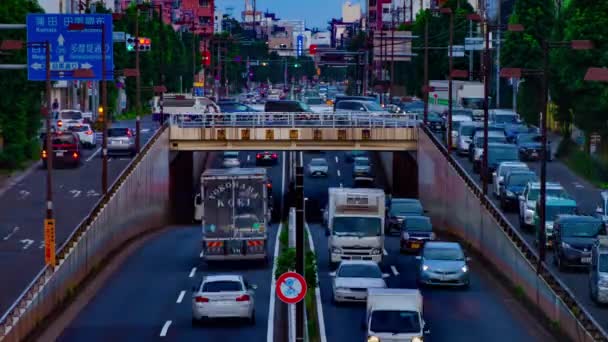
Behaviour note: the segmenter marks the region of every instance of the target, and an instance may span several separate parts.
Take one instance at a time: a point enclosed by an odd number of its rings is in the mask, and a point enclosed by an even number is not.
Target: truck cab
[[[378,189],[329,188],[328,217],[328,251],[330,265],[334,265],[343,260],[370,260],[380,263],[383,255],[384,243],[385,197],[384,190]]]
[[[429,325],[424,321],[423,314],[423,298],[419,289],[385,289],[369,288],[368,292],[367,305],[365,319],[362,325],[366,333],[366,337],[365,341],[370,342],[393,341],[422,342],[430,332]]]

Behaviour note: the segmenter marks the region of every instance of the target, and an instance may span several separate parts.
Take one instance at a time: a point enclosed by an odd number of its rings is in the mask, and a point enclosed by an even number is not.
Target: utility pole
[[[496,38],[496,71],[496,100],[495,104],[496,104],[495,108],[501,108],[500,99],[500,59],[501,37],[501,30],[498,28]],[[501,23],[500,4],[498,6],[498,14],[497,18],[498,22],[498,27],[501,27]]]
[[[469,53],[469,71],[468,69],[469,77],[469,81],[473,81],[473,68],[474,54],[475,50],[470,50]],[[469,38],[471,38],[473,37],[472,33],[473,21],[471,20],[469,20]]]
[[[45,62],[46,74],[45,85],[46,95],[45,93],[46,101],[46,116],[45,120],[46,128],[46,137],[45,135],[47,156],[46,161],[47,172],[46,205],[46,219],[53,219],[53,198],[52,181],[53,159],[54,154],[53,149],[51,135],[51,116],[53,115],[51,101],[51,81],[50,44],[49,40],[44,42],[45,52]]]
[[[546,166],[548,153],[547,148],[547,116],[548,94],[549,57],[549,42],[543,38],[542,42],[543,60],[543,77],[542,81],[543,97],[540,125],[541,125],[541,156],[540,185],[540,191],[539,198],[540,202],[539,215],[539,255],[538,272],[540,272],[541,264],[545,261],[546,247],[546,181]]]
[[[101,24],[102,68],[102,106],[104,115],[103,116],[103,127],[102,150],[102,192],[104,195],[107,194],[108,188],[108,153],[107,149],[108,133],[108,119],[107,100],[106,59],[105,39],[106,33],[106,28],[105,24]]]
[[[448,146],[447,150],[449,154],[452,150],[453,145],[452,136],[452,120],[453,98],[453,81],[452,77],[453,63],[453,37],[454,31],[453,14],[450,8],[442,8],[447,14],[449,9],[449,21],[450,19],[449,28],[449,58],[448,83],[449,87],[448,92],[448,140]]]
[[[136,150],[138,154],[140,150],[140,117],[142,108],[141,107],[141,87],[140,64],[140,56],[139,33],[139,27],[140,9],[138,8],[136,12],[135,35],[135,39],[136,67],[137,72],[136,77],[136,137]]]
[[[366,50],[364,56],[364,66],[363,85],[363,96],[367,96],[368,90],[368,85],[369,65],[369,52],[370,51]]]
[[[425,39],[424,48],[424,84],[423,88],[424,106],[424,114],[423,118],[425,126],[428,122],[428,109],[429,93],[429,89],[428,82],[429,84],[428,75],[428,18],[428,14],[425,18],[425,36],[424,41]],[[451,132],[447,132],[447,134],[451,135]]]
[[[304,241],[304,170],[302,164],[296,167],[295,187],[296,193],[296,263],[295,261],[296,272],[305,278],[304,259],[304,248],[305,250]],[[296,341],[300,342],[304,341],[304,327],[305,301],[301,299],[296,305]]]
[[[394,47],[395,43],[394,39],[395,31],[395,9],[392,9],[391,14],[392,23],[391,24],[391,72],[390,79],[389,98],[390,96],[389,102],[390,104],[394,93],[393,95],[394,79],[394,57],[395,59],[394,52]]]
[[[484,27],[485,43],[483,70],[484,80],[484,130],[483,153],[481,173],[483,194],[487,196],[488,186],[488,131],[489,109],[489,97],[490,67],[489,62],[490,58],[489,39],[489,26],[486,18],[483,23]]]

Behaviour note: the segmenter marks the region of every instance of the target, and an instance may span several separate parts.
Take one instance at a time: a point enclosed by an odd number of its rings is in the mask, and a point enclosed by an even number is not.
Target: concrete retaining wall
[[[424,206],[429,211],[434,226],[457,236],[469,243],[481,255],[517,287],[522,289],[527,297],[550,321],[557,322],[560,329],[573,341],[605,341],[606,337],[599,327],[574,299],[569,292],[543,264],[541,274],[537,275],[534,251],[526,243],[517,232],[487,198],[485,198],[472,180],[464,178],[469,176],[454,162],[450,161],[438,143],[421,129],[418,145],[419,193]]]
[[[57,257],[58,263],[54,270],[46,267],[39,275],[0,322],[0,341],[22,341],[74,291],[75,287],[83,281],[104,259],[130,239],[148,231],[168,225],[170,216],[169,196],[170,192],[169,175],[169,131],[165,129],[157,132],[145,147],[140,156],[136,157],[115,182],[106,196],[101,199],[88,217],[83,221],[64,245],[59,248]]]

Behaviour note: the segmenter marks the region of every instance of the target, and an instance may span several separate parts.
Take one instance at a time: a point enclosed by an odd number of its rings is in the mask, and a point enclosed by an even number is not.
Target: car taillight
[[[46,150],[42,150],[41,155],[43,159],[46,158],[47,158],[47,154]]]
[[[61,120],[58,120],[57,122],[57,126],[60,127],[62,127],[63,124]]]
[[[261,159],[262,157],[262,155],[261,154],[257,154],[256,157],[257,159]]]
[[[242,295],[236,298],[236,301],[239,302],[245,302],[250,300],[250,296],[246,294],[245,294],[243,295]]]
[[[200,296],[196,296],[198,297],[195,297],[195,302],[200,303],[204,303],[209,302],[209,299],[205,297]]]
[[[129,129],[127,132],[127,136],[130,137],[132,137],[132,133]]]
[[[273,153],[272,156],[272,158],[277,158],[277,154],[275,153]]]
[[[74,159],[78,159],[79,156],[77,152],[74,152],[72,156],[73,156]]]
[[[88,130],[87,132],[86,130],[86,135],[93,135],[93,131],[92,130]]]
[[[272,184],[271,183],[267,183],[267,188],[272,188]]]

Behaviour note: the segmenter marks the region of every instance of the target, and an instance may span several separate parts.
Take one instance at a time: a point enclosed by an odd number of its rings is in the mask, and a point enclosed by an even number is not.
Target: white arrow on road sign
[[[31,68],[35,70],[39,70],[42,69],[42,64],[38,63],[35,63],[31,65]]]
[[[89,63],[83,63],[85,64],[81,64],[81,68],[86,69],[90,69],[94,66]]]
[[[59,46],[63,46],[65,41],[65,40],[62,34],[60,34],[57,40],[57,41],[59,45]]]

